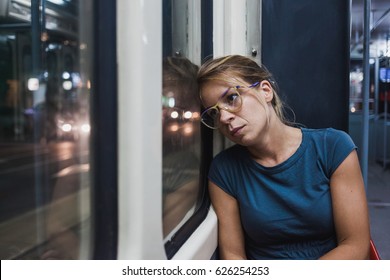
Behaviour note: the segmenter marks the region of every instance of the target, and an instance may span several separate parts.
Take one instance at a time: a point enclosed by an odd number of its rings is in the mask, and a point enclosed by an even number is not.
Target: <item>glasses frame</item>
[[[201,122],[206,126],[211,129],[218,129],[220,125],[219,121],[217,126],[212,126],[203,121],[204,116],[211,110],[217,110],[220,118],[220,111],[223,110],[233,113],[237,112],[241,109],[242,105],[242,101],[240,102],[240,106],[234,109],[233,110],[225,106],[225,107],[220,105],[220,100],[232,89],[234,89],[238,95],[239,98],[242,98],[240,93],[239,93],[238,89],[247,88],[249,89],[257,87],[261,83],[258,81],[248,86],[242,86],[238,85],[233,87],[229,87],[219,98],[216,104],[212,106],[208,107],[202,112],[201,117]]]

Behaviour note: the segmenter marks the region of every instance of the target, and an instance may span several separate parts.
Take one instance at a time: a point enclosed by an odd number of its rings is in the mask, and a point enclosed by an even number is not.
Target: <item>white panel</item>
[[[240,54],[245,55],[246,51],[246,0],[214,0],[213,14],[214,36],[214,56],[216,57],[231,54]]]
[[[162,78],[162,26],[162,10],[161,1],[145,0],[139,1],[117,0],[118,51],[119,133],[119,230],[118,259],[166,259],[162,239],[162,182],[161,178],[162,170],[162,128],[161,119],[162,113],[161,100]]]
[[[199,65],[200,64],[201,48],[201,1],[189,0],[185,1],[181,0],[174,0],[172,3],[172,10],[173,14],[172,23],[172,40],[173,52],[178,55],[188,58],[192,62]]]
[[[216,249],[218,244],[217,237],[217,218],[215,212],[211,206],[209,212],[206,218],[203,222],[197,229],[180,249],[176,255],[171,259],[178,260],[207,260],[212,256]]]
[[[261,0],[247,0],[247,11],[248,11],[246,19],[247,30],[246,35],[247,36],[246,40],[247,44],[246,55],[252,57],[257,63],[261,63]]]
[[[172,42],[173,52],[177,55],[183,56],[184,57],[188,57],[188,47],[189,49],[188,42],[188,5],[187,1],[179,0],[173,0],[172,3]]]
[[[214,44],[214,56],[217,57],[230,54],[239,54],[255,58],[260,63],[261,21],[261,0],[214,0],[213,16],[214,32],[213,36]],[[253,56],[252,49],[256,52],[256,56]]]
[[[225,1],[223,0],[214,0],[213,5],[213,49],[214,57],[217,57],[222,56],[226,53],[225,50],[225,39],[224,41],[225,33],[225,11],[224,13],[225,7]]]
[[[225,23],[228,28],[225,39],[225,44],[230,47],[230,54],[246,54],[246,0],[229,0],[226,5],[225,16],[226,18]]]
[[[201,1],[188,0],[188,23],[189,21],[188,28],[188,48],[189,50],[188,57],[194,64],[200,65],[201,61]]]

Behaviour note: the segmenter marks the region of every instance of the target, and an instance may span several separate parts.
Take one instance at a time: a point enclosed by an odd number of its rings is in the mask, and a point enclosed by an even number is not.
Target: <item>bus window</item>
[[[0,27],[0,69],[7,75],[1,75],[0,84],[0,259],[91,259],[91,210],[90,130],[89,119],[90,109],[91,51],[93,30],[90,16],[85,16],[92,6],[92,1],[79,1],[70,0],[61,2],[49,1],[43,6],[37,6],[43,1],[20,1],[16,10],[12,0],[0,6],[3,23]],[[40,13],[32,13],[33,8]]]
[[[200,56],[195,50],[200,50],[201,44],[200,40],[196,41],[193,39],[201,36],[194,31],[201,29],[194,27],[201,22],[196,20],[196,16],[200,11],[200,1],[163,1],[163,87],[162,91],[163,121],[163,233],[167,243],[189,219],[194,216],[203,196],[203,188],[200,183],[201,149],[200,108],[196,78]]]
[[[163,60],[163,177],[163,232],[165,237],[170,233],[187,219],[194,213],[199,191],[200,144],[200,138],[199,105],[196,79],[196,75],[198,67],[185,58],[173,57],[168,57]]]

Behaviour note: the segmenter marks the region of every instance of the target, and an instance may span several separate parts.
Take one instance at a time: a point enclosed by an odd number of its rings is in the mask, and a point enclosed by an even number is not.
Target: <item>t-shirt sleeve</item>
[[[354,143],[350,136],[346,132],[339,130],[333,129],[329,129],[327,133],[326,146],[327,144],[326,150],[328,173],[330,177],[339,166],[347,157],[353,150],[357,149],[357,147]]]
[[[215,157],[212,162],[209,170],[208,177],[210,181],[211,181],[231,196],[236,197],[236,193],[233,182],[234,180],[233,176],[234,172],[234,168],[232,167],[232,163],[226,151],[223,151]]]

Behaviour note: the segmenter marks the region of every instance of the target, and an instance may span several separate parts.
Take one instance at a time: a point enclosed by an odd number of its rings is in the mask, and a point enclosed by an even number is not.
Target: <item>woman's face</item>
[[[253,145],[267,129],[268,127],[269,114],[272,107],[271,103],[272,97],[272,88],[268,81],[262,81],[258,86],[251,88],[247,88],[250,84],[244,81],[236,82],[240,84],[235,84],[218,80],[211,80],[211,81],[203,85],[201,89],[201,93],[203,104],[206,108],[217,104],[221,97],[229,88],[237,86],[243,86],[245,87],[239,90],[242,100],[242,107],[236,112],[229,112],[220,108],[219,107],[220,117],[220,124],[219,129],[224,136],[236,143],[245,146]]]

